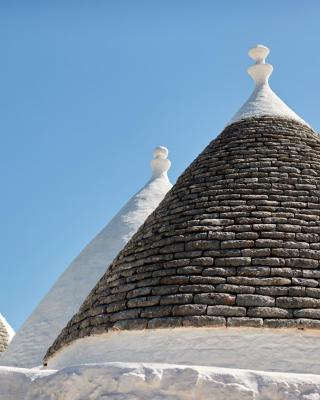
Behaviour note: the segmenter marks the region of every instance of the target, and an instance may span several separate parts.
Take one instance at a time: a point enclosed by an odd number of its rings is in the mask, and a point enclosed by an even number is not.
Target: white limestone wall
[[[80,365],[57,371],[37,371],[18,369],[6,370],[0,367],[0,400],[128,400],[320,400],[320,376],[308,374],[287,374],[266,372],[185,365],[122,363],[106,363],[104,364]]]
[[[105,272],[108,266],[148,216],[157,206],[172,186],[166,173],[170,166],[170,161],[166,159],[168,153],[165,148],[160,147],[155,150],[155,159],[151,162],[153,174],[149,182],[137,193],[129,201],[107,225],[85,248],[60,277],[44,298],[29,317],[15,336],[5,353],[0,356],[0,365],[24,367],[33,367],[42,364],[42,359],[48,348],[53,342],[63,328],[76,312],[90,291]]]
[[[48,360],[48,368],[58,369],[85,363],[122,362],[157,363],[167,363],[189,365],[196,365],[284,372],[320,374],[320,334],[315,331],[305,331],[293,329],[277,330],[257,328],[175,328],[173,329],[166,329],[135,331],[115,331],[100,335],[79,339],[57,352],[53,357]]]

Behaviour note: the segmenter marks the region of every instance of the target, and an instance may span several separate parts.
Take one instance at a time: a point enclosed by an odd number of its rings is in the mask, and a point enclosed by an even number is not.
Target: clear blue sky
[[[272,48],[268,61],[274,65],[271,83],[274,90],[296,111],[316,129],[320,129],[320,37],[319,33],[320,3],[316,0],[301,1],[285,0],[278,1],[148,0],[103,0],[13,1],[0,0],[0,7],[0,161],[1,165],[0,250],[1,273],[0,310],[14,327],[18,328],[63,270],[134,192],[140,188],[150,176],[149,161],[154,147],[159,144],[169,147],[172,164],[170,175],[172,182],[197,155],[220,131],[250,94],[253,85],[245,70],[251,63],[246,51],[254,44],[261,43]]]

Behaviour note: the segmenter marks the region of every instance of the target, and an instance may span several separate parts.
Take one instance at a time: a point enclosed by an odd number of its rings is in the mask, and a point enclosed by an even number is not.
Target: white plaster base
[[[79,365],[58,371],[49,371],[0,368],[0,400],[169,400],[320,400],[320,375],[288,374],[219,368],[161,364],[111,363],[103,364]]]
[[[142,331],[116,331],[101,335],[80,339],[65,347],[48,360],[48,368],[59,369],[70,366],[88,363],[123,362],[165,363],[222,367],[271,371],[320,374],[320,334],[315,331],[306,331],[290,329],[280,330],[245,328],[176,328],[172,329],[146,330]]]

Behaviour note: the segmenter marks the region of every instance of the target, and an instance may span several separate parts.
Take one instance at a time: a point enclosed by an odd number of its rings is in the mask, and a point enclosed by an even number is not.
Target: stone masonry
[[[79,338],[119,329],[148,329],[191,326],[261,327],[276,328],[296,327],[301,328],[320,328],[320,224],[320,138],[312,129],[298,122],[276,117],[260,117],[240,121],[228,126],[196,159],[186,170],[156,210],[148,219],[118,256],[48,351],[45,359],[67,344]]]
[[[0,318],[0,353],[5,351],[9,343],[10,339],[9,334],[7,330],[7,328],[1,320]]]

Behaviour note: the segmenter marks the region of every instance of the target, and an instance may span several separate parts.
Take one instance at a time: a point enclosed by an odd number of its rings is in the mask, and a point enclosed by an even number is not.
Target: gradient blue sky
[[[60,274],[85,245],[129,198],[150,176],[149,162],[154,147],[159,144],[169,147],[172,164],[170,175],[172,182],[197,155],[221,130],[250,94],[253,85],[245,70],[251,63],[246,51],[254,44],[261,43],[272,48],[268,61],[274,65],[271,83],[274,90],[295,110],[316,129],[320,129],[320,35],[319,30],[320,4],[317,0],[299,1],[289,0],[261,2],[257,1],[153,0],[96,0],[16,1],[0,0],[0,149],[1,153],[0,242],[1,281],[0,310],[14,327],[18,328]]]

